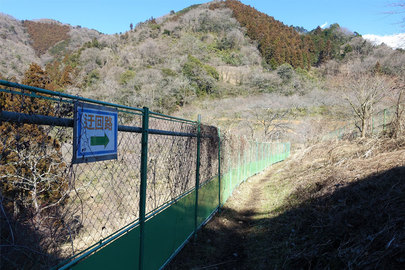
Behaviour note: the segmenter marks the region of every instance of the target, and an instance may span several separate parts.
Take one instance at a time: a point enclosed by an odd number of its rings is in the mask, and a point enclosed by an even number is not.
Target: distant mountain
[[[292,26],[296,31],[302,34],[307,34],[309,31],[303,27],[301,26]]]
[[[375,45],[379,45],[383,43],[392,48],[396,49],[400,48],[401,49],[405,49],[405,33],[399,33],[401,34],[391,35],[387,35],[383,36],[375,35],[371,34],[363,35],[363,38],[369,41],[373,44]]]
[[[147,106],[156,111],[170,113],[195,100],[206,97],[219,97],[276,92],[286,95],[304,92],[311,88],[321,74],[337,74],[341,64],[355,57],[370,57],[370,61],[363,61],[365,70],[372,69],[377,62],[373,54],[374,47],[362,38],[334,24],[324,29],[319,27],[309,32],[299,27],[288,26],[268,15],[234,0],[225,0],[190,6],[185,9],[139,23],[131,30],[121,34],[105,35],[95,30],[74,26],[51,20],[21,21],[0,13],[0,77],[20,82],[31,63],[37,63],[47,74],[57,89],[74,94],[135,106]],[[401,59],[401,55],[393,55],[391,48],[382,48],[379,52],[379,63],[385,72],[396,73],[402,66],[401,61],[391,61],[391,59]]]
[[[63,58],[65,54],[77,50],[85,43],[101,37],[103,35],[97,31],[78,26],[74,27],[70,25],[47,19],[32,21],[26,20],[20,21],[6,14],[0,13],[0,46],[1,50],[0,61],[0,74],[8,78],[13,78],[20,79],[24,73],[28,68],[30,63],[34,62],[44,66],[48,63],[58,58]]]

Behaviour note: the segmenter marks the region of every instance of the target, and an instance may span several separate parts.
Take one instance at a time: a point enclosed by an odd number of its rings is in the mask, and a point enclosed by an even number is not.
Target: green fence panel
[[[229,185],[230,179],[230,173],[228,172],[223,175],[222,174],[221,181],[221,194],[222,204],[224,204],[226,202],[230,195],[230,190],[231,190]]]
[[[145,269],[159,269],[177,250],[187,239],[194,232],[195,190],[163,211],[148,220],[145,224]],[[138,269],[138,259],[136,255],[139,253],[139,226],[112,243],[82,261],[73,267],[75,269],[110,269],[114,268],[127,269]],[[256,147],[252,149],[253,154],[251,162],[242,162],[238,162],[239,166],[232,168],[221,177],[221,203],[224,204],[232,194],[232,191],[248,178],[259,172],[256,168],[265,168],[269,165],[282,161],[290,155],[290,143],[282,144],[269,145],[267,153],[260,156],[261,160],[257,160],[257,154]],[[197,221],[199,226],[211,216],[218,206],[219,178],[215,178],[201,186],[199,191]],[[247,175],[242,175],[245,170]]]
[[[28,115],[23,109],[25,99],[21,98],[21,104],[10,107],[8,111],[0,111],[0,120],[12,123],[48,126],[47,135],[52,136],[62,130],[59,139],[65,139],[65,135],[70,133],[74,123],[71,113],[76,102],[95,104],[116,108],[119,113],[118,137],[130,134],[125,139],[127,147],[138,145],[138,148],[121,149],[122,153],[130,157],[116,161],[110,161],[111,167],[100,163],[89,164],[87,168],[81,167],[79,174],[86,178],[90,176],[96,178],[103,173],[108,176],[99,180],[107,182],[116,171],[102,171],[116,166],[127,173],[122,180],[137,184],[129,190],[127,185],[117,189],[118,199],[108,196],[96,201],[92,198],[101,195],[97,183],[81,197],[92,202],[84,205],[88,211],[82,210],[82,215],[88,215],[94,207],[99,207],[101,215],[94,215],[88,224],[84,222],[81,232],[91,234],[91,240],[84,234],[82,239],[72,239],[72,256],[53,268],[74,269],[158,269],[164,266],[182,247],[186,242],[217,210],[220,202],[224,204],[240,184],[250,177],[262,171],[271,164],[284,160],[290,154],[290,144],[272,143],[263,143],[256,141],[243,142],[237,149],[231,148],[230,156],[222,156],[218,147],[218,159],[214,158],[214,162],[226,162],[228,167],[218,163],[218,175],[223,170],[222,177],[215,177],[199,186],[199,178],[211,178],[216,172],[211,172],[206,176],[200,176],[199,166],[200,156],[209,149],[216,149],[217,136],[207,131],[215,131],[215,127],[205,126],[204,136],[200,131],[200,116],[196,122],[148,111],[146,107],[142,109],[69,95],[35,87],[21,85],[0,80],[0,92],[10,98],[17,96],[54,102],[53,107],[60,109],[55,117],[38,112]],[[170,144],[171,139],[176,137],[188,138],[177,145],[174,140],[170,152],[180,150],[176,155],[184,157],[194,145],[189,143],[189,138],[197,138],[197,152],[189,156],[191,164],[196,164],[195,186],[199,188],[180,194],[176,193],[177,199],[151,211],[147,206],[147,187],[149,170],[159,178],[159,170],[172,170],[169,164],[158,164],[156,160],[162,152],[149,146]],[[132,212],[137,203],[139,211],[139,223],[126,223],[137,218],[136,215],[125,216],[120,213]],[[385,130],[387,111],[382,116],[373,120],[376,130],[381,124]],[[206,149],[200,153],[200,137],[213,139],[212,144],[205,145]],[[72,150],[67,142],[65,148],[65,159],[70,161]],[[167,138],[148,140],[148,134],[174,137]],[[106,238],[103,230],[106,228],[116,232]],[[184,180],[184,176],[174,173],[175,182]],[[184,160],[173,158],[174,162],[183,164]],[[115,189],[103,187],[103,193]],[[131,197],[139,190],[139,197]],[[116,220],[112,216],[116,213],[120,214]],[[152,212],[145,216],[146,209]],[[117,205],[107,203],[117,201]],[[63,247],[55,247],[56,252]],[[126,202],[132,205],[121,206]],[[116,229],[114,222],[120,225]],[[38,254],[34,246],[33,253]],[[155,205],[160,205],[160,199]],[[139,134],[134,137],[131,133]],[[194,156],[198,161],[194,163]],[[141,157],[139,165],[139,152]],[[94,189],[97,194],[92,194]]]
[[[218,205],[217,201],[218,193],[218,177],[216,177],[210,181],[209,182],[204,184],[199,190],[198,213],[197,220],[199,225],[200,225],[217,209]]]
[[[139,234],[139,226],[124,235],[103,248],[94,253],[93,255],[89,256],[72,267],[72,269],[77,270],[100,269],[138,269],[139,263],[139,243],[140,239]]]
[[[240,183],[240,179],[238,177],[238,173],[239,169],[237,166],[234,170],[235,179],[233,187],[233,191],[236,187],[238,187]]]
[[[226,185],[227,181],[228,174],[227,176],[227,174],[223,174],[221,177],[221,191],[220,189],[221,195],[221,204],[223,205],[226,201],[228,198],[227,190],[228,190]]]
[[[193,192],[182,198],[165,210],[148,220],[145,224],[145,253],[144,263],[145,269],[159,269],[194,231],[195,192],[194,190]]]
[[[194,228],[194,220],[195,192],[193,191],[163,211],[148,220],[145,224],[145,269],[159,269],[193,232]],[[139,226],[132,230],[92,255],[88,257],[73,267],[74,270],[89,269],[138,269],[139,240]]]
[[[228,188],[227,186],[229,195],[230,197],[232,193],[233,179],[233,174],[232,169],[229,169],[228,176],[229,174]]]
[[[232,195],[234,189],[237,184],[237,169],[235,168],[231,168],[231,174],[232,182],[230,188],[230,194]]]

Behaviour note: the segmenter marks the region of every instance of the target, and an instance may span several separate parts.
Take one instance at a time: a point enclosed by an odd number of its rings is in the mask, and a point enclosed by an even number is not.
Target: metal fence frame
[[[220,208],[231,195],[233,190],[248,178],[262,171],[270,165],[282,161],[290,155],[290,143],[269,143],[249,142],[249,152],[242,152],[238,150],[237,161],[228,161],[227,172],[221,171],[224,166],[221,161],[226,160],[221,153],[221,136],[219,130],[217,136],[219,142],[218,149],[218,174],[213,178],[200,184],[200,152],[202,136],[201,131],[201,120],[200,115],[197,121],[193,121],[149,111],[146,106],[142,109],[95,100],[52,91],[40,88],[23,85],[6,81],[0,80],[0,92],[16,95],[24,95],[32,97],[62,102],[72,103],[77,101],[117,108],[118,110],[140,115],[142,119],[142,127],[121,125],[117,126],[119,132],[132,132],[141,134],[140,188],[139,201],[139,219],[128,224],[109,236],[90,246],[55,267],[59,269],[67,269],[74,268],[79,269],[88,267],[92,263],[82,265],[81,262],[94,255],[101,249],[118,239],[134,229],[139,227],[139,240],[138,269],[145,269],[145,223],[160,214],[186,197],[195,196],[194,215],[194,229],[171,254],[160,267],[163,268],[181,249],[187,242]],[[146,214],[146,199],[149,134],[168,136],[172,136],[196,138],[197,146],[195,151],[197,158],[195,172],[195,185],[193,189],[182,194],[177,198],[164,204],[150,212]],[[41,115],[36,115],[0,110],[0,121],[41,125],[48,125],[66,127],[74,127],[73,119]],[[149,128],[149,121],[151,117],[164,120],[187,123],[196,127],[196,133],[176,132]],[[209,209],[209,213],[201,220],[199,204],[199,192],[209,188],[217,190],[215,195],[218,201]],[[16,91],[7,88],[19,89],[23,91]]]
[[[388,133],[391,131],[390,129],[395,116],[395,107],[389,107],[381,110],[371,115],[366,131],[366,135],[371,137],[383,135]],[[333,130],[322,136],[321,135],[321,140],[326,141],[324,140],[338,139],[338,140],[349,137],[350,138],[356,138],[360,136],[360,132],[359,127],[360,125],[358,119]]]

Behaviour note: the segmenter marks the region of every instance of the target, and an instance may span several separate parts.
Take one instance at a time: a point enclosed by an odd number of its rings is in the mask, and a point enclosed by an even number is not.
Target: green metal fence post
[[[219,188],[218,195],[218,207],[219,205],[218,211],[220,211],[221,205],[221,150],[221,140],[220,133],[220,129],[218,126],[218,190]]]
[[[141,152],[140,177],[141,178],[140,185],[139,215],[140,240],[139,253],[139,268],[140,270],[144,269],[144,236],[145,232],[144,228],[145,222],[146,197],[147,179],[148,143],[149,116],[149,109],[146,107],[143,108],[142,125]]]
[[[196,170],[195,189],[195,211],[194,224],[194,238],[195,240],[197,235],[198,221],[198,194],[199,188],[200,168],[200,153],[201,133],[201,115],[198,115],[197,128],[197,153]]]
[[[241,162],[240,157],[240,150],[238,147],[238,167],[237,178],[238,180],[237,181],[239,185],[241,182],[241,176],[240,174],[241,164],[240,160]]]
[[[261,144],[262,146],[262,152],[261,161],[262,167],[261,165],[261,170],[264,170],[265,166],[266,168],[265,163],[265,143],[262,142]]]
[[[249,168],[248,177],[252,176],[252,162],[253,164],[252,158],[253,150],[252,143],[254,142],[249,142]]]
[[[258,147],[259,148],[257,140],[256,141],[256,169],[255,174],[258,173],[258,163],[259,157],[258,154],[259,156],[259,151]]]
[[[230,194],[232,193],[233,189],[233,185],[232,172],[233,174],[232,169],[233,163],[231,159],[231,157],[228,158],[229,170],[229,186]]]
[[[247,169],[246,162],[246,149],[243,153],[243,181],[247,180],[246,179],[246,167]]]

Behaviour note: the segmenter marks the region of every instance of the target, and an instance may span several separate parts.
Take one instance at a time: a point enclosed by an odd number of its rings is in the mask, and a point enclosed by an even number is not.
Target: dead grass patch
[[[168,269],[404,269],[405,263],[405,139],[394,140],[362,139],[364,140],[325,142],[317,144],[294,154],[288,161],[278,164],[266,175],[260,179],[253,180],[241,186],[238,193],[225,205],[225,210],[211,222],[199,233],[198,240],[188,245],[170,265]]]

